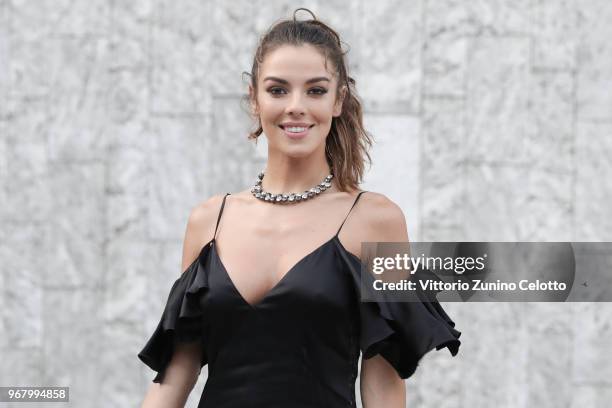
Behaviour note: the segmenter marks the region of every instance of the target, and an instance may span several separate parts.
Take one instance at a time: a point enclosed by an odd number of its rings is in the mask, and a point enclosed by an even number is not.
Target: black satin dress
[[[360,350],[366,359],[380,353],[404,379],[413,374],[422,356],[431,350],[447,347],[453,356],[458,353],[460,333],[437,301],[417,303],[360,302],[361,274],[360,259],[345,249],[337,237],[348,214],[335,235],[296,263],[277,284],[256,304],[247,303],[233,284],[216,251],[214,238],[203,247],[199,255],[174,283],[159,325],[138,356],[147,365],[158,373],[152,381],[163,382],[165,370],[170,361],[177,342],[199,341],[202,348],[201,367],[208,363],[208,378],[198,406],[202,408],[287,408],[335,408],[356,406],[355,388]],[[225,204],[226,194],[220,209],[214,236]],[[355,200],[352,209],[365,191],[361,191]]]

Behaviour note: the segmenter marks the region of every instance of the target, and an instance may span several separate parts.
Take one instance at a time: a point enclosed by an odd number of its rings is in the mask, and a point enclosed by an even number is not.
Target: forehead
[[[312,45],[307,44],[299,46],[287,45],[280,46],[266,55],[260,68],[260,80],[268,76],[273,76],[283,78],[290,81],[306,79],[317,76],[326,76],[333,80],[333,67],[330,61],[327,61],[327,70],[325,66],[325,59],[322,53]]]

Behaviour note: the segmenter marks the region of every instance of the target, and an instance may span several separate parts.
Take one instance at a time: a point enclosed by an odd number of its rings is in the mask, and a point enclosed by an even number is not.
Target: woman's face
[[[258,82],[257,103],[253,105],[254,113],[260,117],[262,128],[267,137],[269,148],[296,157],[307,156],[320,148],[324,153],[326,138],[330,130],[333,117],[341,115],[341,98],[336,98],[337,80],[330,62],[327,67],[333,72],[326,71],[323,55],[314,47],[310,45],[295,46],[284,45],[268,53],[260,67]],[[254,95],[251,88],[249,94]]]

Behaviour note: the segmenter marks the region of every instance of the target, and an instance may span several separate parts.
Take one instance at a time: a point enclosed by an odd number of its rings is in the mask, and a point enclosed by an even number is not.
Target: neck
[[[283,155],[283,157],[278,157],[270,156],[267,164],[264,170],[265,176],[262,182],[263,190],[275,193],[303,192],[322,182],[325,177],[331,173],[330,168],[324,156],[319,161],[311,157],[297,158],[293,158]]]

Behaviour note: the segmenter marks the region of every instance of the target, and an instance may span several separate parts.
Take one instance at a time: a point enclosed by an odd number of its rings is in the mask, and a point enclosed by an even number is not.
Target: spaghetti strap
[[[357,203],[362,194],[366,192],[367,191],[361,191],[357,196],[343,221],[335,235],[337,237],[340,232],[342,228],[342,227],[350,214],[350,213],[354,207]]]
[[[216,221],[215,231],[213,237],[213,239],[215,239],[220,219],[223,211],[227,196],[232,194],[227,192],[223,199],[218,216],[217,223]]]
[[[249,289],[248,279],[233,280],[232,268],[226,268],[212,238],[209,245],[202,247],[197,257],[172,284],[159,323],[138,355],[138,359],[158,374],[152,380],[162,386],[170,381],[168,374],[180,344],[191,344],[201,352],[193,364],[194,368],[208,366],[208,377],[198,405],[202,407],[244,408],[301,407],[343,408],[357,406],[353,379],[358,377],[358,361],[377,357],[386,360],[402,380],[412,376],[427,352],[447,348],[453,357],[458,353],[461,333],[435,297],[439,291],[407,291],[400,302],[388,291],[376,291],[375,279],[362,264],[362,259],[345,248],[336,236],[330,238],[286,269],[283,248],[270,254],[283,275],[258,276],[259,284]],[[352,211],[362,190],[356,189],[333,198],[335,216]],[[362,224],[361,214],[370,211],[366,202],[354,217],[356,224]],[[227,202],[222,191],[209,200]],[[224,206],[219,202],[216,234]],[[207,209],[208,225],[214,212],[214,205]],[[367,234],[358,233],[354,240],[368,239]],[[425,273],[437,283],[437,275]],[[230,240],[232,231],[226,229]]]

